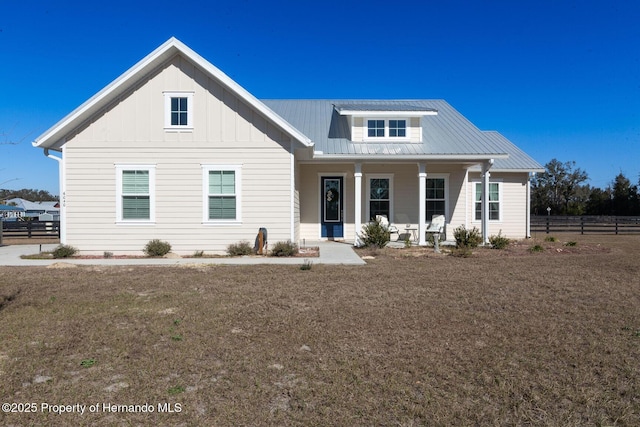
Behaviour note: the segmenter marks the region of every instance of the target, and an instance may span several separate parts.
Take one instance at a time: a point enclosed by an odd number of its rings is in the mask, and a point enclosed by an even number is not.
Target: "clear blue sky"
[[[80,1],[0,0],[0,143],[13,141],[18,145],[0,145],[0,188],[33,188],[58,193],[57,163],[30,145],[34,139],[170,37],[177,37],[259,98],[443,98],[483,130],[498,130],[544,165],[554,157],[562,161],[573,160],[589,174],[591,186],[606,187],[620,171],[637,184],[640,172],[640,0],[589,0],[397,1],[268,1],[246,0],[202,1]]]

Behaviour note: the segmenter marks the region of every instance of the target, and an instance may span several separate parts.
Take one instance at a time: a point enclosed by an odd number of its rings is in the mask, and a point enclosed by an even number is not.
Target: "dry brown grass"
[[[530,241],[505,251],[479,250],[470,258],[457,258],[422,249],[377,251],[376,258],[363,267],[314,265],[308,272],[294,266],[112,267],[60,269],[0,267],[0,394],[5,402],[64,404],[136,404],[181,403],[181,413],[113,413],[73,414],[0,414],[1,425],[372,425],[403,426],[436,425],[538,425],[561,426],[605,425],[640,426],[640,236],[568,236],[557,243],[542,242],[544,253],[529,253]],[[571,251],[561,243],[569,239],[579,242]],[[93,358],[94,366],[80,366]]]
[[[9,237],[3,236],[3,245],[24,245],[47,244],[59,244],[60,242],[59,238],[55,237],[35,237],[31,238],[25,237]]]

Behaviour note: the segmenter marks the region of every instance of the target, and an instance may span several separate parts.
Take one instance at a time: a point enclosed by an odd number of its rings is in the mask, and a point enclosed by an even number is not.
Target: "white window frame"
[[[194,92],[190,91],[167,91],[163,92],[164,100],[164,127],[165,131],[192,131],[194,126],[193,123],[193,100]],[[172,98],[187,98],[187,125],[171,125],[171,102]]]
[[[489,218],[489,222],[494,223],[501,223],[503,220],[503,184],[502,180],[494,180],[490,179],[489,186],[492,184],[498,184],[498,195],[499,199],[497,203],[498,203],[499,207],[498,211],[499,219],[493,219]],[[476,197],[478,185],[480,185],[480,196],[482,191],[482,180],[474,180],[470,182],[473,184],[472,191],[472,222],[477,223],[481,223],[482,219],[481,218],[477,219],[476,214]]]
[[[115,164],[116,172],[116,224],[123,225],[151,225],[155,224],[156,218],[155,202],[156,198],[156,164]],[[123,219],[123,182],[122,177],[124,171],[132,171],[130,170],[148,171],[149,175],[149,219]]]
[[[202,180],[203,220],[203,224],[212,225],[238,225],[242,224],[242,177],[241,173],[242,165],[212,164],[202,164]],[[209,219],[209,171],[234,171],[235,175],[236,219]]]
[[[370,216],[370,205],[371,179],[389,179],[389,217],[388,219],[391,224],[394,220],[394,190],[393,192],[394,184],[394,174],[365,174],[366,184],[366,209],[365,214],[368,223]]]
[[[426,180],[432,179],[444,179],[444,213],[446,221],[450,221],[449,214],[449,174],[427,173]],[[433,218],[425,218],[426,223],[430,224]],[[425,215],[427,211],[427,205],[426,207],[427,199],[425,194],[425,201],[424,199],[425,207]],[[425,189],[426,187],[426,181],[425,182]],[[438,199],[431,199],[434,200],[440,200]]]
[[[404,141],[402,142],[410,141],[411,125],[411,121],[409,117],[379,117],[373,116],[371,117],[364,117],[363,122],[363,135],[365,143],[366,142],[399,141]],[[406,125],[405,130],[406,135],[403,137],[391,137],[389,124],[390,120],[404,120]],[[368,134],[368,124],[369,120],[384,121],[384,136],[380,137],[370,137]]]

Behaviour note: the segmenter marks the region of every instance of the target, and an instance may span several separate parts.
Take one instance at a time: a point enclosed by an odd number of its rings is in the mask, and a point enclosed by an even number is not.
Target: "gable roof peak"
[[[151,72],[157,67],[177,54],[181,54],[201,69],[206,74],[219,82],[229,90],[283,130],[288,135],[308,147],[313,146],[312,141],[219,69],[173,36],[97,93],[74,110],[32,142],[32,146],[47,149],[60,150],[66,141],[66,137],[88,120],[124,93],[138,81]]]

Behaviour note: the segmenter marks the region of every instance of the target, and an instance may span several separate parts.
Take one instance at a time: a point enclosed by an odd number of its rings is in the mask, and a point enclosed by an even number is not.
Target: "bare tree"
[[[17,145],[23,143],[29,136],[32,132],[26,134],[20,138],[16,139],[12,138],[16,125],[14,125],[13,128],[8,131],[0,130],[0,145]]]

